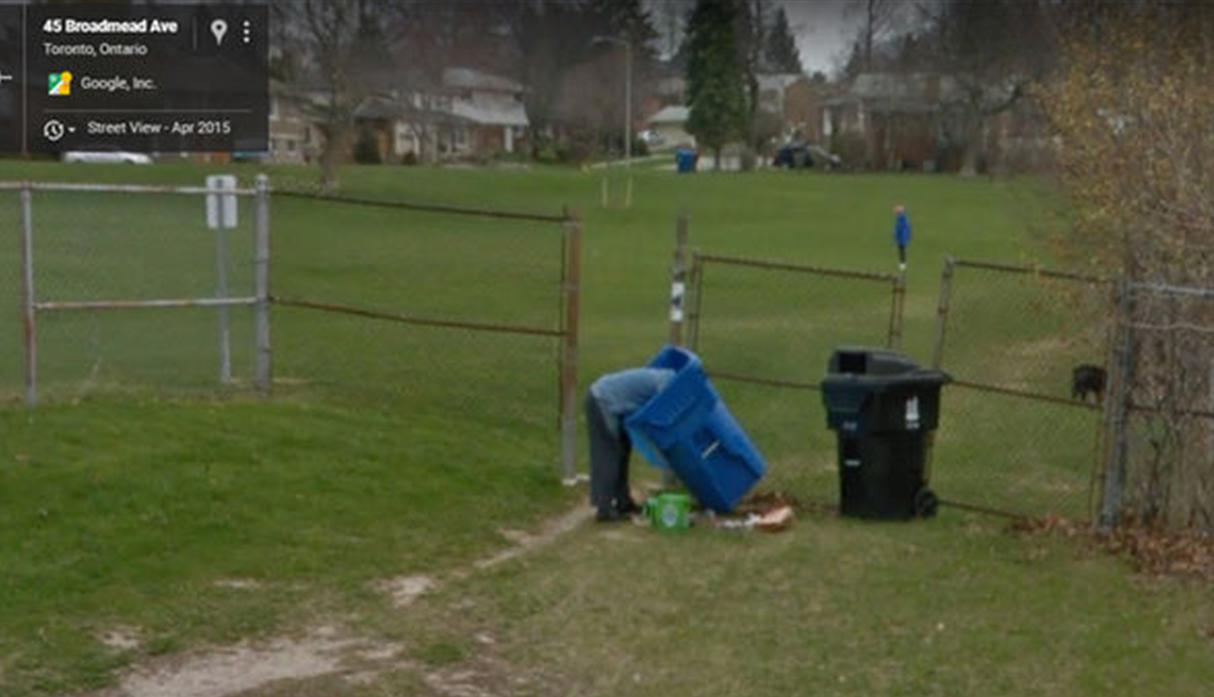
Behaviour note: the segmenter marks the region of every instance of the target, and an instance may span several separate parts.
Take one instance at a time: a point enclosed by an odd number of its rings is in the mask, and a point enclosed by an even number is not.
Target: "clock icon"
[[[58,142],[64,135],[66,130],[63,123],[56,119],[52,119],[44,124],[43,133],[44,137],[51,142]]]

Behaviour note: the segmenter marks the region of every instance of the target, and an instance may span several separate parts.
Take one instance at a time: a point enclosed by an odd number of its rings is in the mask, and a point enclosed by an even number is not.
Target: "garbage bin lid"
[[[921,369],[911,357],[889,349],[851,345],[837,346],[828,363],[827,372],[834,374],[889,375],[906,373]]]

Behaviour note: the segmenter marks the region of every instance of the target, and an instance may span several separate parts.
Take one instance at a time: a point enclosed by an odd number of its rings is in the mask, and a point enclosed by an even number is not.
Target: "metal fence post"
[[[35,298],[33,263],[33,225],[32,194],[28,184],[20,189],[21,218],[22,308],[25,352],[24,361],[25,396],[27,407],[35,407],[37,400],[37,340]]]
[[[1105,410],[1108,435],[1106,441],[1111,440],[1105,465],[1098,527],[1106,530],[1116,526],[1119,521],[1123,495],[1128,451],[1128,418],[1134,378],[1134,338],[1132,316],[1132,286],[1121,280],[1117,289],[1118,303],[1115,321],[1120,324],[1115,351],[1115,362],[1109,366],[1113,369],[1107,392]]]
[[[671,273],[670,320],[670,344],[678,346],[684,345],[684,331],[687,271],[686,258],[686,249],[689,233],[689,215],[684,209],[679,213],[676,224],[675,247]],[[671,488],[676,482],[673,472],[668,469],[662,469],[662,486]]]
[[[228,287],[227,232],[224,217],[220,211],[216,233],[216,297],[222,299],[228,299]],[[219,377],[221,384],[229,384],[232,378],[231,365],[231,345],[229,309],[225,306],[220,306],[218,310],[219,332],[219,356],[220,360]],[[219,211],[223,208],[223,195],[220,195]]]
[[[563,289],[564,305],[562,348],[560,359],[560,412],[561,472],[564,483],[571,485],[577,482],[576,465],[577,391],[579,318],[580,312],[580,271],[582,236],[582,224],[578,213],[567,211],[564,225],[565,245],[565,268]]]
[[[687,269],[686,258],[686,247],[688,239],[689,215],[683,210],[678,217],[676,226],[675,247],[671,273],[670,320],[670,344],[675,345],[684,345],[684,333]]]
[[[272,383],[272,363],[270,309],[270,239],[269,180],[265,174],[257,176],[256,185],[255,275],[256,351],[256,367],[255,380],[258,391],[264,396],[270,394]]]
[[[692,351],[696,350],[698,346],[703,282],[703,261],[698,253],[692,252],[691,281],[692,290],[690,308],[688,315],[688,331],[689,337],[688,344]]]
[[[897,277],[893,280],[891,318],[887,342],[890,349],[900,350],[902,345],[904,309],[906,289],[906,278],[905,271],[901,271]]]
[[[939,371],[942,367],[943,354],[945,343],[947,324],[950,307],[952,279],[954,274],[956,261],[952,256],[946,258],[941,278],[934,342],[932,356],[932,368]]]

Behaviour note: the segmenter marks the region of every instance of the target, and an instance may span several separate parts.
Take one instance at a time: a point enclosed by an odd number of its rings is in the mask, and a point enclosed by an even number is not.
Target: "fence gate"
[[[1104,375],[1114,286],[1108,279],[1030,267],[951,259],[946,260],[941,280],[933,365],[953,376],[936,439],[933,481],[943,500],[1022,515],[1062,514],[1081,518],[1090,515],[1093,504],[1094,477],[1099,458],[1104,390],[1091,380],[1074,381],[1077,375]]]
[[[94,392],[154,389],[175,391],[256,389],[267,393],[271,382],[269,270],[269,188],[264,176],[253,189],[152,186],[30,183],[0,183],[0,197],[14,201],[19,243],[0,255],[7,269],[18,269],[21,322],[19,331],[1,330],[9,347],[19,343],[20,368],[9,362],[0,376],[4,385],[19,383],[25,402],[32,407],[42,397],[76,398]],[[208,226],[207,197],[230,213]]]
[[[691,263],[687,337],[689,345],[703,357],[711,376],[729,405],[754,438],[769,463],[766,485],[803,497],[829,501],[837,487],[834,435],[825,428],[825,415],[818,390],[831,353],[840,343],[900,347],[905,280],[901,276],[694,252]]]
[[[273,296],[280,376],[306,391],[325,390],[337,399],[351,398],[400,413],[433,413],[449,422],[446,431],[469,426],[493,429],[503,449],[531,451],[535,444],[550,443],[554,423],[560,428],[559,468],[565,482],[575,482],[579,299],[582,223],[569,211],[546,214],[276,191],[276,219],[290,219],[275,249],[275,282]]]

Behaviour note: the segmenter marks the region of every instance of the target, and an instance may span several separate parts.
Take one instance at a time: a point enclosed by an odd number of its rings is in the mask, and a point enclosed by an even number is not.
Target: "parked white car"
[[[105,150],[103,151],[69,151],[62,153],[61,160],[66,163],[102,163],[148,165],[152,164],[152,160],[147,154],[115,150]]]
[[[646,143],[649,147],[657,147],[665,144],[665,138],[655,130],[651,129],[647,129],[638,134],[639,139]]]

